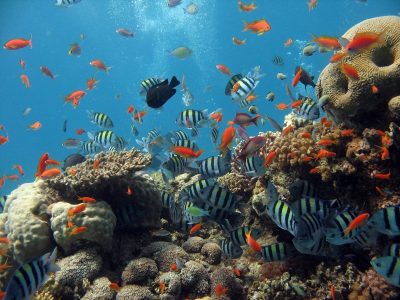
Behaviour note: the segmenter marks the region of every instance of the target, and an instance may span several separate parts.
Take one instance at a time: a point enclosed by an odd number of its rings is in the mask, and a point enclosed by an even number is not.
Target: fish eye
[[[381,267],[381,263],[377,262],[379,263],[376,263],[377,268],[378,267]]]

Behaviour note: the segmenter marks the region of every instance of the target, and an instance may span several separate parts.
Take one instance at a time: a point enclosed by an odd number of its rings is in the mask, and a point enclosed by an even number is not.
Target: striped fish
[[[344,211],[335,216],[335,217],[330,223],[325,230],[326,237],[326,241],[334,245],[340,245],[355,242],[352,238],[360,233],[362,227],[358,227],[351,231],[345,237],[344,231],[349,225],[357,216],[355,212],[348,210],[344,210]]]
[[[304,119],[311,120],[315,120],[319,118],[320,117],[320,113],[318,105],[312,98],[308,97],[299,96],[302,97],[302,105],[297,108],[293,109],[293,112],[298,116]]]
[[[88,116],[90,120],[92,123],[104,128],[111,128],[113,127],[113,123],[110,117],[103,113],[98,112],[88,111]]]
[[[191,137],[197,137],[199,134],[199,129],[196,127],[192,127],[191,130]]]
[[[201,179],[190,185],[185,188],[186,189],[188,193],[190,198],[195,200],[198,199],[205,200],[207,196],[210,189],[216,184],[216,180],[211,178],[212,179]]]
[[[384,249],[383,254],[384,252],[384,256],[391,256],[400,257],[400,244],[396,243],[394,243],[389,245]]]
[[[312,246],[310,247],[305,246],[302,240],[297,240],[299,239],[295,238],[292,240],[293,244],[297,251],[303,254],[315,255],[322,256],[327,256],[330,254],[330,250],[329,245],[326,241],[324,237],[322,236],[314,242]]]
[[[117,141],[117,136],[113,131],[109,130],[101,130],[103,131],[99,131],[94,134],[88,132],[88,136],[90,140],[93,140],[98,144],[105,147],[114,145]]]
[[[143,80],[140,85],[140,89],[139,94],[143,96],[147,94],[148,90],[152,87],[162,82],[162,80],[161,78],[151,77],[147,79],[145,79]]]
[[[372,260],[370,262],[375,271],[382,276],[390,283],[395,286],[400,287],[400,257],[390,256],[384,256],[382,257],[376,258]]]
[[[76,4],[82,1],[80,0],[56,0],[55,5],[55,6],[66,7]]]
[[[238,201],[237,197],[233,194],[227,189],[223,187],[222,187],[218,184],[214,184],[208,191],[207,195],[201,200],[203,200],[213,207],[228,211],[233,211],[237,208]]]
[[[272,61],[275,65],[279,66],[283,66],[284,65],[284,61],[282,57],[277,55],[273,57]]]
[[[298,200],[302,198],[313,198],[317,196],[317,191],[314,186],[313,184],[306,180],[305,180],[298,179],[293,182],[289,188],[289,191],[293,200],[293,201]]]
[[[218,221],[218,224],[224,232],[228,233],[234,230],[235,228],[232,224],[230,218],[226,218],[228,219],[223,219]],[[231,216],[233,215],[232,213]]]
[[[312,197],[303,197],[290,204],[291,208],[294,214],[296,219],[300,219],[303,215],[309,213],[313,214],[315,213],[319,213],[321,217],[326,218],[329,214],[332,207],[336,202],[336,200],[322,200],[318,198]]]
[[[5,205],[7,198],[7,197],[5,194],[4,196],[0,196],[0,213],[2,213],[4,211]]]
[[[148,143],[150,143],[157,139],[160,135],[160,134],[159,130],[155,129],[151,129],[153,130],[150,130],[147,134],[145,138],[145,141]]]
[[[135,123],[133,122],[131,122],[131,132],[134,137],[135,135],[135,137],[139,135],[139,133],[138,128],[137,128]]]
[[[375,230],[381,233],[391,236],[395,236],[400,235],[400,206],[393,206],[391,207],[387,207],[379,210],[374,213],[369,220],[367,224],[371,224]]]
[[[169,215],[173,224],[178,224],[180,223],[182,219],[182,215],[183,211],[181,207],[174,202],[176,201],[170,201],[169,210]]]
[[[275,223],[278,226],[283,229],[288,231],[293,235],[295,235],[296,231],[296,224],[293,212],[292,213],[290,206],[284,201],[280,200],[276,200],[274,201],[270,201],[267,205],[267,213],[270,217]]]
[[[236,82],[243,78],[244,76],[241,74],[237,74],[232,76],[226,86],[225,91],[225,95],[229,96],[231,95],[231,91]]]
[[[200,111],[200,110],[187,109],[181,112],[180,112],[176,119],[176,124],[183,126],[190,129],[194,128],[201,127],[208,123],[208,119],[207,110]]]
[[[295,236],[299,243],[301,242],[304,247],[310,248],[314,245],[315,241],[321,238],[324,234],[323,229],[324,229],[324,225],[320,217],[317,213],[307,213],[302,215],[296,227],[296,232]]]
[[[216,144],[218,139],[219,131],[217,127],[212,127],[211,134],[211,140],[213,144]]]
[[[176,141],[183,140],[189,140],[189,138],[187,134],[183,131],[182,130],[179,130],[172,132],[172,139],[171,139],[174,144]]]
[[[254,228],[250,228],[250,226],[244,226],[237,228],[229,233],[230,237],[230,238],[234,244],[241,246],[242,245],[247,245],[246,238],[246,234],[251,231],[251,235],[254,239],[258,239],[261,235],[261,230]]]
[[[241,247],[233,243],[231,240],[227,239],[221,239],[223,240],[219,240],[218,243],[221,249],[223,254],[228,257],[234,259],[234,258],[238,258],[242,255],[243,251]]]
[[[56,247],[52,253],[48,253],[44,255],[38,259],[28,263],[24,264],[17,269],[8,284],[6,290],[6,295],[5,299],[14,299],[18,300],[31,299],[36,291],[47,281],[48,277],[47,273],[56,272],[60,269],[54,263],[57,256],[57,249]]]
[[[90,140],[91,141],[86,141],[82,144],[81,149],[82,152],[86,154],[94,154],[100,152],[103,148],[94,141]]]
[[[246,158],[244,164],[245,171],[246,175],[253,177],[257,177],[261,176],[265,174],[264,159],[259,156],[256,155],[252,156],[246,156]]]
[[[179,140],[178,140],[172,145],[176,146],[180,146],[189,148],[193,150],[194,151],[198,151],[199,149],[195,142],[192,141],[188,139],[181,139]]]
[[[283,242],[279,242],[274,244],[268,245],[263,245],[262,248],[261,252],[263,257],[265,261],[269,262],[280,261],[286,260],[293,256],[296,252],[294,247],[291,244]]]
[[[117,135],[116,141],[114,145],[108,148],[109,151],[113,150],[118,151],[124,150],[126,147],[128,143],[125,138],[118,136]]]
[[[353,237],[352,238],[356,245],[357,245],[364,249],[373,247],[377,245],[378,232],[373,229],[367,228],[363,228],[363,230],[361,230],[359,234],[358,234]]]
[[[200,161],[196,161],[197,166],[198,168],[198,172],[206,178],[223,176],[224,175],[230,171],[230,166],[231,152],[228,148],[227,155],[226,153],[225,157],[217,156],[212,156]]]
[[[163,207],[168,208],[170,207],[172,201],[173,203],[174,201],[174,196],[171,194],[167,192],[163,191],[161,191],[161,198],[163,206]]]
[[[237,91],[231,94],[231,96],[232,100],[240,104],[242,100],[245,100],[247,96],[251,94],[251,92],[255,89],[259,82],[259,80],[257,80],[251,76],[246,76],[239,80],[236,84],[240,83],[239,84],[239,87]]]
[[[208,204],[209,203],[204,202],[197,205],[206,211],[208,211],[209,216],[208,214],[209,219],[210,219],[218,223],[219,224],[224,223],[226,219],[234,218],[232,214],[233,212],[218,208]]]
[[[166,162],[162,163],[161,168],[161,170],[164,181],[168,182],[170,180],[174,179],[175,176],[184,172],[186,168],[188,163],[187,159],[184,158],[178,155],[172,155]]]

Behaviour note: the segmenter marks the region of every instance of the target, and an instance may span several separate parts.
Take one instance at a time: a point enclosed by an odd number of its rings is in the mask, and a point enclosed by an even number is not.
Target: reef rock
[[[316,88],[316,93],[319,98],[325,95],[329,96],[329,102],[325,107],[327,113],[333,117],[337,123],[344,122],[347,126],[363,128],[367,126],[386,130],[391,121],[400,122],[400,33],[400,16],[384,16],[365,20],[354,26],[342,36],[348,40],[352,40],[357,33],[366,32],[382,33],[382,42],[375,47],[346,56],[342,61],[354,67],[359,74],[360,80],[348,79],[341,69],[341,62],[329,64],[321,73]],[[379,92],[374,94],[372,90],[372,85],[378,86]]]

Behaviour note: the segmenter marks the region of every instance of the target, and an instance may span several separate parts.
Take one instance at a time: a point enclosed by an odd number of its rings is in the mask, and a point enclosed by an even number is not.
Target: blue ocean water
[[[153,128],[158,128],[164,133],[176,129],[175,120],[179,112],[186,108],[182,103],[180,91],[164,105],[163,111],[148,109],[143,99],[138,93],[140,81],[158,74],[170,79],[175,74],[180,80],[185,73],[186,83],[195,99],[190,108],[212,111],[222,107],[223,115],[222,130],[238,111],[246,111],[233,103],[224,93],[225,86],[229,78],[214,67],[218,64],[226,64],[233,73],[246,73],[259,64],[265,74],[255,91],[259,98],[254,102],[262,115],[267,114],[281,123],[287,111],[280,111],[275,108],[275,104],[289,101],[284,88],[286,82],[290,83],[296,66],[301,65],[316,78],[327,63],[331,55],[316,53],[308,58],[301,55],[302,48],[312,38],[311,34],[339,36],[356,23],[368,18],[387,15],[398,15],[400,11],[400,0],[370,0],[366,1],[344,0],[319,0],[316,8],[310,12],[306,0],[256,1],[257,9],[248,13],[238,11],[237,1],[193,0],[200,7],[197,15],[184,14],[183,8],[193,1],[185,0],[177,7],[169,8],[164,0],[137,0],[133,1],[113,0],[84,0],[68,8],[56,7],[52,0],[3,0],[0,4],[0,36],[3,43],[17,37],[32,38],[33,49],[26,48],[14,51],[2,50],[0,56],[0,79],[1,85],[0,122],[5,128],[0,135],[8,135],[9,142],[0,146],[0,176],[18,173],[11,167],[17,163],[23,166],[26,176],[14,182],[8,180],[0,192],[6,194],[23,182],[33,181],[39,157],[46,151],[53,158],[61,161],[75,150],[66,150],[61,145],[66,138],[77,137],[74,129],[83,128],[87,131],[98,130],[87,118],[87,109],[107,113],[115,123],[115,132],[129,140],[129,147],[137,146],[130,130],[130,117],[127,113],[127,108],[131,103],[138,109],[147,109],[148,113],[139,127],[140,138]],[[86,88],[86,80],[93,76],[100,81],[96,88],[87,94],[76,109],[64,104],[64,97],[74,90]],[[243,20],[251,21],[264,18],[271,24],[271,30],[260,36],[243,31]],[[210,140],[210,128],[202,128],[196,140],[201,149],[207,150],[205,156],[218,152]],[[186,46],[192,49],[192,55],[185,60],[181,60],[167,53],[178,46]],[[94,59],[100,59],[113,69],[108,74],[97,71],[88,63]],[[73,42],[78,42],[82,49],[80,57],[69,56],[67,52]],[[127,28],[135,32],[134,38],[125,38],[114,32],[121,27]],[[53,80],[41,74],[40,66],[46,66],[59,77]],[[21,83],[20,76],[23,72],[30,77],[31,88],[27,89]],[[248,128],[250,134],[273,129],[268,125]],[[285,65],[280,67],[273,64],[271,60],[276,55],[282,56]],[[239,46],[232,44],[232,36],[247,40],[247,45]],[[29,130],[28,125],[39,120],[43,125],[41,129],[36,131]],[[277,96],[273,103],[264,100],[268,91],[273,91]],[[286,73],[286,81],[276,80],[277,72]],[[285,48],[283,44],[290,37],[294,42],[292,46]],[[25,71],[18,65],[21,58],[27,63]],[[33,111],[27,116],[23,116],[23,112],[29,106]],[[68,120],[66,134],[62,130],[64,120]],[[305,94],[302,84],[296,91]],[[205,92],[205,87],[210,85],[213,90]],[[308,88],[309,95],[314,96],[313,89]],[[85,39],[79,39],[82,32]]]

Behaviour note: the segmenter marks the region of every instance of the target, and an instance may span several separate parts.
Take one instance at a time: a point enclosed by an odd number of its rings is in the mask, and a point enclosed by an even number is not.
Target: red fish
[[[288,125],[290,126],[285,127],[282,132],[282,136],[285,136],[291,132],[294,131],[294,127],[292,125]]]
[[[338,50],[342,48],[342,47],[339,41],[336,37],[324,36],[314,36],[313,38],[313,42],[318,43],[320,47],[321,46],[328,49]]]
[[[245,4],[240,0],[238,2],[240,12],[241,11],[249,12],[256,9],[256,7],[254,3],[254,0],[253,0],[251,4]]]
[[[115,291],[118,292],[121,288],[117,283],[113,282],[112,283],[111,282],[109,286],[110,288],[111,289]]]
[[[199,224],[195,224],[191,229],[190,228],[189,235],[192,235],[198,231],[202,228],[202,223],[197,223]]]
[[[93,163],[93,168],[94,170],[98,169],[100,164],[100,160],[96,159]]]
[[[343,73],[344,74],[350,79],[355,80],[359,80],[360,78],[357,70],[351,65],[346,63],[342,63],[341,65],[341,69]]]
[[[241,272],[240,269],[236,268],[234,268],[233,271],[236,276],[239,277],[241,276]]]
[[[16,169],[17,169],[20,175],[23,176],[25,175],[24,171],[22,167],[23,166],[16,164],[18,165],[15,165],[11,168]]]
[[[257,252],[260,252],[262,248],[260,244],[251,236],[251,231],[250,231],[245,234],[246,236],[246,241],[250,248]]]
[[[51,168],[53,169],[46,170],[39,176],[42,178],[49,178],[57,176],[61,174],[61,171],[60,170],[56,168]]]
[[[37,171],[35,175],[36,177],[40,177],[45,170],[46,168],[46,163],[45,163],[49,158],[49,154],[46,152],[41,156],[38,164]]]
[[[196,158],[200,156],[203,152],[203,150],[194,151],[190,148],[189,147],[177,146],[173,146],[171,149],[171,151],[178,155],[179,155],[186,158]]]
[[[222,284],[220,283],[218,283],[215,288],[215,295],[218,297],[220,297],[226,294],[227,292],[227,288],[224,288]]]
[[[133,194],[133,192],[131,188],[130,187],[129,185],[127,188],[127,192],[125,193],[129,196],[132,196]]]
[[[233,126],[231,125],[224,130],[224,131],[221,138],[221,142],[218,148],[223,153],[223,157],[225,157],[226,152],[231,145],[235,135],[235,130]]]
[[[65,97],[65,102],[70,102],[75,100],[79,100],[83,97],[84,97],[86,93],[82,90],[75,90]]]
[[[347,137],[355,135],[354,134],[354,130],[352,129],[344,129],[346,130],[342,130],[340,134],[341,134],[341,136]]]
[[[280,110],[284,110],[288,109],[288,105],[284,103],[280,103],[276,105],[276,108]]]
[[[302,100],[298,100],[291,103],[291,108],[294,109],[302,105],[303,101]],[[300,71],[298,72],[301,72],[301,68]]]
[[[381,158],[381,160],[385,160],[390,158],[390,154],[388,148],[384,147],[376,146],[377,147],[382,151]]]
[[[95,203],[96,201],[96,199],[95,198],[84,196],[86,197],[78,197],[78,200],[82,201],[86,203]]]
[[[4,49],[11,50],[15,50],[23,48],[29,46],[31,49],[32,47],[32,35],[29,40],[22,38],[18,38],[7,41],[3,46]]]
[[[92,90],[98,82],[97,80],[96,82],[96,78],[92,77],[94,78],[89,78],[87,81],[87,90]]]
[[[52,79],[56,78],[55,77],[48,67],[44,66],[41,66],[40,69],[43,74],[51,78]]]
[[[231,90],[231,94],[233,94],[237,92],[239,90],[240,86],[240,82],[236,82],[233,86]]]
[[[87,204],[83,203],[82,203],[78,205],[69,209],[68,212],[68,216],[71,217],[76,214],[83,212],[87,207]]]
[[[0,187],[1,189],[4,185],[5,183],[5,179],[6,179],[3,175],[3,177],[0,177]]]
[[[333,284],[330,289],[331,299],[334,300],[335,300],[335,289]]]
[[[317,157],[318,159],[325,158],[332,158],[336,156],[336,153],[334,152],[329,151],[325,150],[319,150],[318,155],[317,153]]]
[[[231,73],[228,67],[224,65],[220,64],[221,65],[216,65],[216,68],[224,74],[229,75],[227,76],[231,76]]]
[[[309,162],[314,159],[312,158],[314,157],[309,156],[305,156],[304,158],[303,156],[303,160],[302,158],[303,162]]]
[[[0,244],[9,244],[10,242],[10,240],[6,237],[0,237]]]
[[[216,112],[211,113],[210,118],[211,116],[211,120],[212,119],[219,123],[220,121],[221,123],[222,119],[223,116],[221,112],[216,111]]]
[[[8,142],[9,140],[8,135],[7,137],[5,136],[0,135],[0,145],[2,145]]]
[[[26,68],[26,64],[24,60],[22,59],[20,59],[19,63],[22,68],[25,69]]]
[[[16,175],[12,174],[14,175],[10,175],[4,176],[9,180],[13,180],[14,181],[19,179],[19,177],[20,176]]]
[[[265,158],[264,165],[265,166],[269,166],[272,162],[276,156],[277,154],[277,152],[276,151],[272,151],[270,152],[269,152]]]
[[[134,120],[141,122],[142,122],[142,118],[148,113],[145,111],[140,111],[134,114]]]
[[[292,87],[295,87],[298,83],[301,77],[302,71],[303,69],[302,68],[298,68],[298,69],[297,73],[296,73],[294,78],[292,82]]]
[[[370,216],[369,213],[364,213],[362,214],[361,214],[352,220],[350,224],[348,226],[343,232],[346,237],[352,230],[353,230],[363,225],[369,217]]]
[[[76,131],[75,131],[77,135],[81,135],[85,133],[86,131],[84,129],[78,128],[80,129],[76,129]]]
[[[79,226],[81,227],[77,227],[73,229],[70,233],[70,236],[76,235],[83,232],[87,231],[88,228],[85,226]]]
[[[266,32],[270,30],[271,28],[270,24],[264,19],[259,19],[261,20],[257,20],[250,23],[247,23],[245,20],[244,23],[245,27],[244,27],[243,31],[251,30],[253,32],[259,34],[257,35],[262,35]]]
[[[53,159],[47,159],[45,162],[46,165],[55,165],[57,166],[61,164],[60,162]]]
[[[317,167],[310,169],[309,173],[311,174],[315,174],[319,173],[319,168]]]
[[[323,139],[319,140],[316,144],[318,145],[325,146],[330,146],[337,143],[336,141],[328,139]]]
[[[347,53],[343,52],[337,52],[339,53],[335,53],[330,59],[330,63],[335,63],[339,61],[347,55]]]
[[[377,86],[376,85],[372,85],[371,88],[373,94],[378,94],[379,92],[379,90]]]
[[[284,44],[285,47],[288,47],[292,45],[293,44],[293,40],[290,38],[288,38],[286,42]]]
[[[360,32],[362,33],[357,33],[351,41],[346,45],[345,50],[351,52],[366,50],[381,42],[382,40],[381,35],[382,37],[382,33],[378,34],[373,32]]]
[[[160,294],[164,294],[166,287],[166,286],[165,282],[161,281],[159,283],[159,292]]]
[[[391,175],[391,173],[389,172],[387,173],[374,173],[373,178],[378,179],[385,180],[389,180]]]
[[[30,82],[28,76],[26,74],[22,74],[21,73],[20,78],[22,82],[26,88],[30,88],[31,86],[30,87]]]
[[[246,44],[246,40],[241,40],[237,38],[234,36],[232,38],[232,42],[236,45],[242,45]]]
[[[29,128],[33,130],[38,130],[42,127],[42,123],[39,121],[37,121],[29,125]]]
[[[301,135],[301,137],[309,139],[313,138],[312,137],[311,133],[307,132],[303,132]]]
[[[170,270],[175,271],[177,270],[177,265],[178,264],[174,263],[170,266]]]
[[[96,59],[98,60],[94,60],[90,62],[90,65],[96,68],[104,71],[107,72],[111,69],[111,67],[107,67],[104,63],[103,61]]]
[[[134,112],[135,110],[133,105],[129,105],[127,111],[128,114],[130,114]]]

